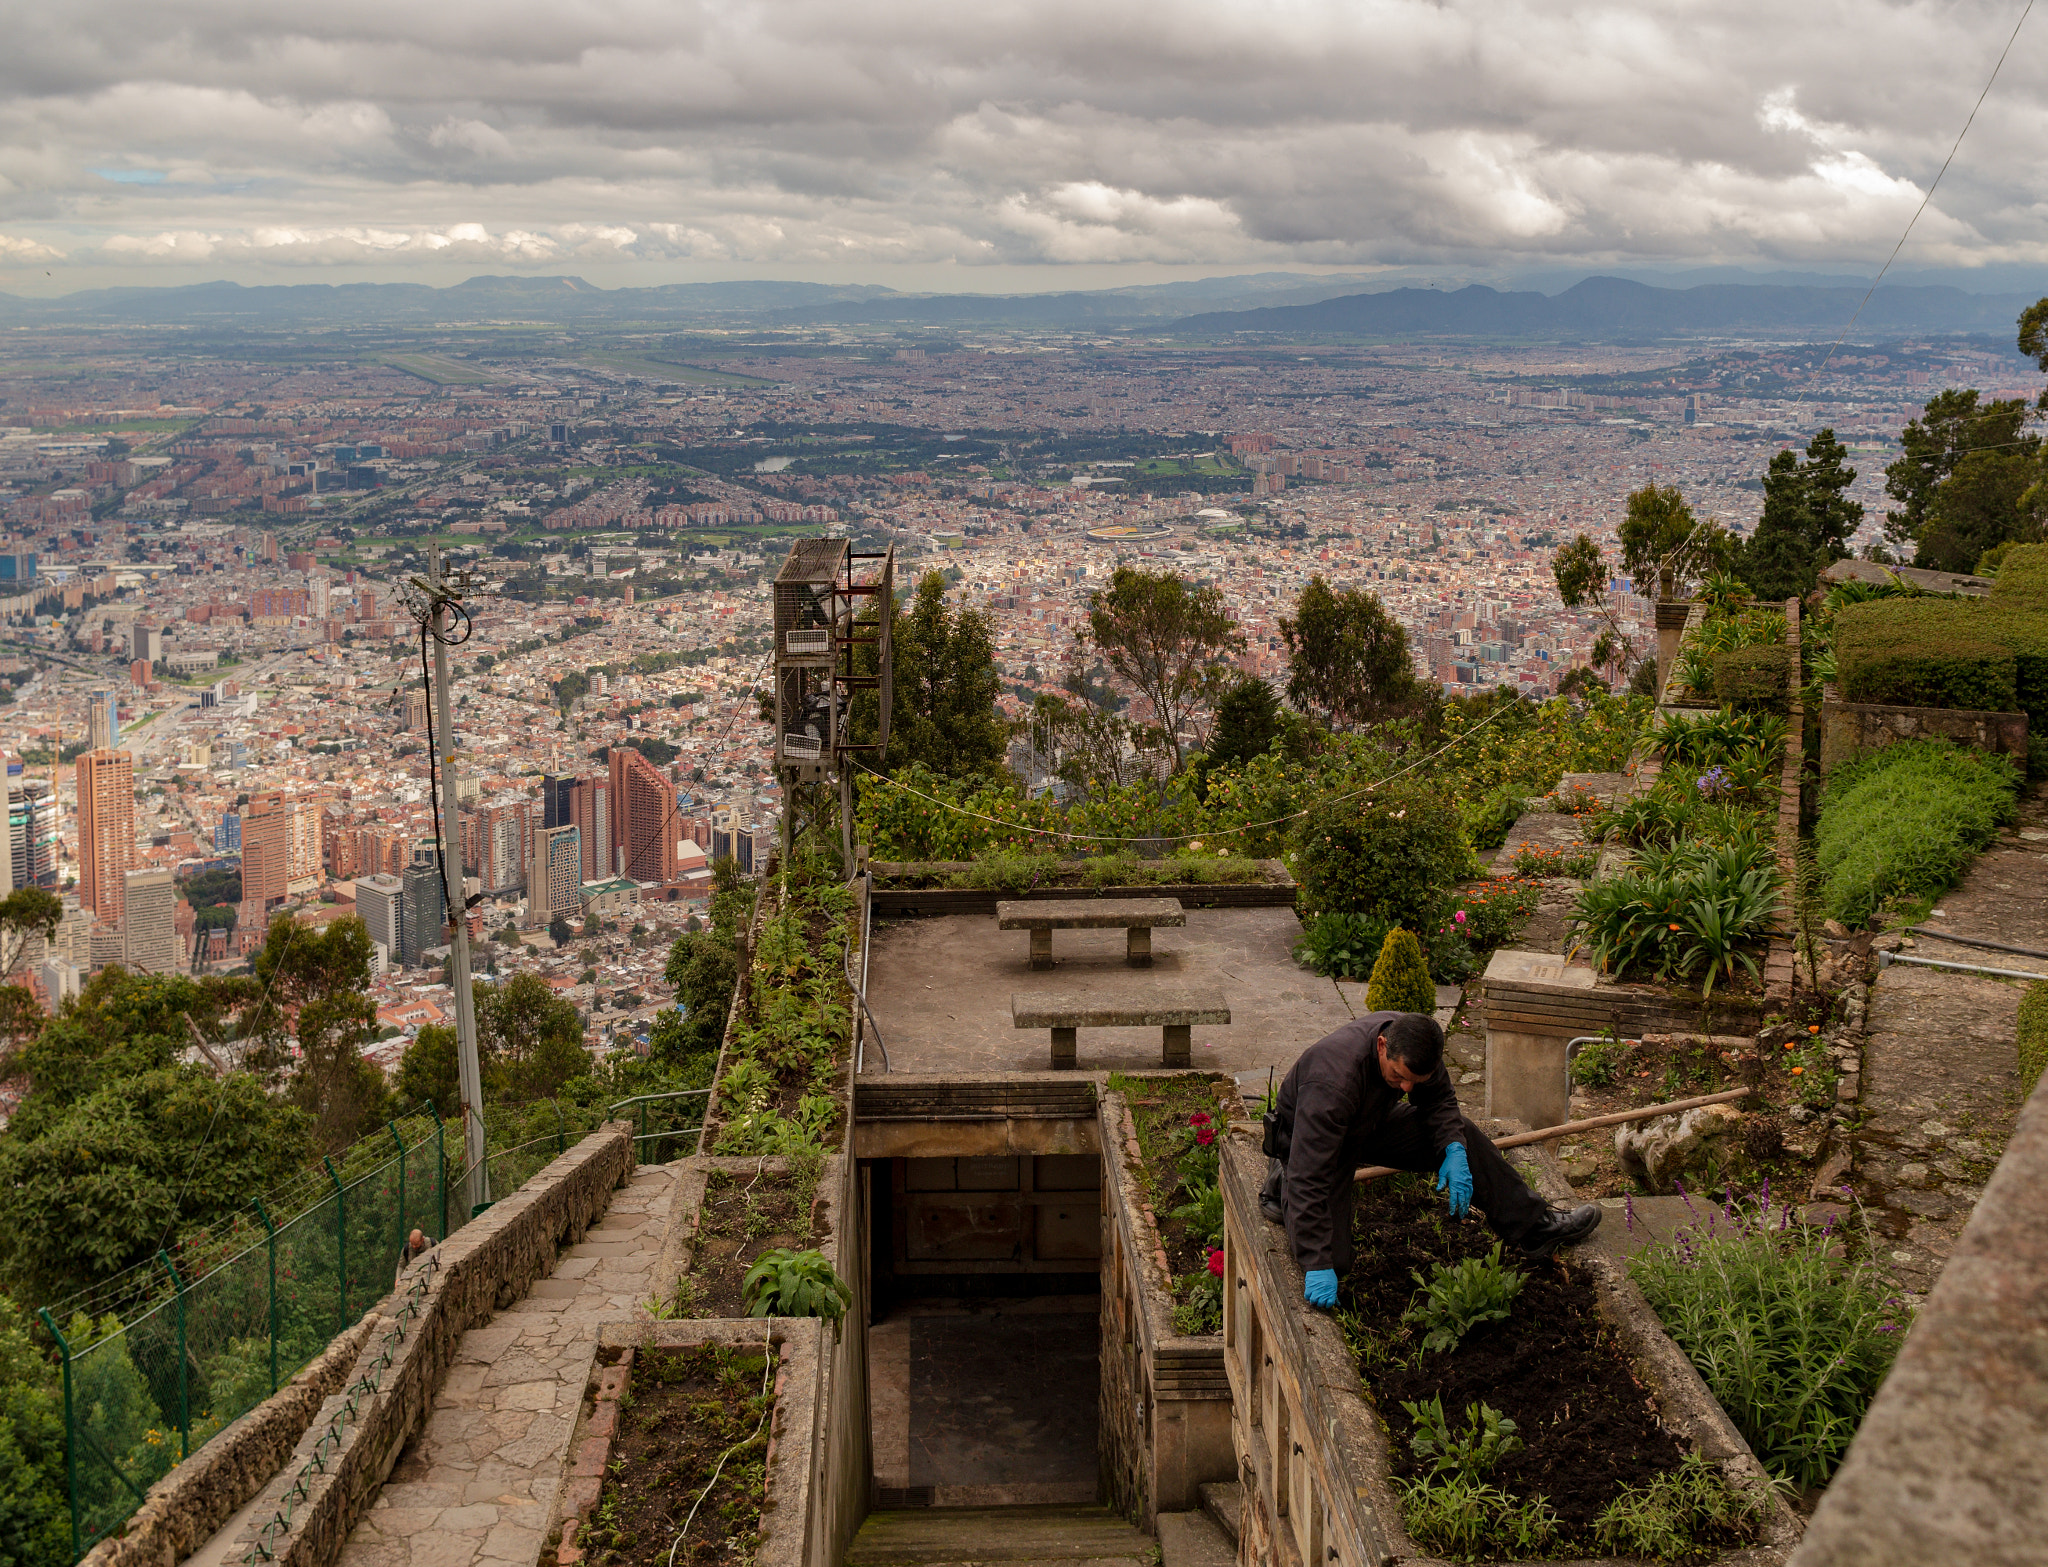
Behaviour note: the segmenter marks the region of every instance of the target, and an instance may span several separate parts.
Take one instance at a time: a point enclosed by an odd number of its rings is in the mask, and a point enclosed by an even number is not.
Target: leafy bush
[[[1438,1396],[1425,1403],[1405,1400],[1402,1405],[1414,1425],[1408,1442],[1415,1458],[1432,1463],[1432,1473],[1453,1473],[1469,1480],[1480,1479],[1491,1472],[1501,1459],[1525,1446],[1517,1434],[1518,1424],[1482,1402],[1466,1406],[1464,1429],[1453,1434]]]
[[[837,1323],[852,1300],[851,1290],[820,1251],[775,1248],[761,1254],[742,1279],[742,1297],[751,1317],[820,1317]]]
[[[1461,806],[1461,812],[1470,841],[1475,849],[1488,850],[1500,847],[1518,819],[1528,808],[1528,800],[1510,785],[1502,785]]]
[[[1196,1239],[1212,1247],[1220,1245],[1224,1230],[1224,1200],[1219,1184],[1201,1182],[1190,1189],[1188,1203],[1172,1211],[1171,1216],[1185,1223]]]
[[[1787,722],[1784,717],[1724,710],[1695,716],[1667,715],[1651,733],[1652,744],[1666,766],[1701,769],[1727,763],[1742,752],[1755,751],[1771,755],[1779,751],[1786,740]]]
[[[1411,930],[1425,928],[1442,892],[1462,875],[1471,861],[1458,812],[1442,795],[1418,785],[1395,782],[1370,794],[1346,799],[1329,796],[1309,809],[1297,832],[1294,857],[1304,907],[1313,912],[1351,912],[1375,914]]]
[[[1541,1495],[1521,1502],[1500,1489],[1456,1476],[1431,1476],[1409,1482],[1395,1481],[1401,1493],[1405,1527],[1416,1545],[1432,1555],[1455,1560],[1522,1559],[1546,1555],[1558,1529],[1558,1520]]]
[[[1800,1223],[1788,1208],[1771,1208],[1767,1187],[1760,1207],[1710,1212],[1703,1225],[1696,1218],[1669,1243],[1645,1248],[1628,1262],[1632,1278],[1769,1472],[1807,1489],[1825,1483],[1837,1467],[1896,1352],[1907,1318],[1866,1265],[1836,1261],[1834,1228]]]
[[[1306,922],[1294,948],[1295,961],[1328,978],[1353,979],[1370,974],[1389,930],[1388,922],[1376,915],[1349,913],[1326,913],[1313,916]]]
[[[1974,857],[1994,840],[2000,826],[2012,819],[2021,782],[2019,770],[2005,757],[1958,748],[1945,741],[1929,740],[1896,744],[1836,768],[1823,791],[1815,836],[1825,914],[1850,926],[1863,925],[1886,904],[1911,905],[1934,898],[1956,882]]]
[[[1782,877],[1768,844],[1754,838],[1725,845],[1684,842],[1662,849],[1643,849],[1634,864],[1615,876],[1585,884],[1566,923],[1571,952],[1588,947],[1599,970],[1618,974],[1647,970],[1659,978],[1688,980],[1703,969],[1703,995],[1709,995],[1719,977],[1732,978],[1738,967],[1757,972],[1750,948],[1764,938],[1775,920]]]
[[[1789,701],[1791,651],[1782,645],[1756,645],[1717,653],[1712,657],[1713,689],[1717,700],[1739,711],[1784,712]]]
[[[1753,1534],[1755,1517],[1767,1503],[1771,1491],[1762,1488],[1744,1497],[1697,1451],[1687,1454],[1678,1469],[1662,1474],[1646,1485],[1624,1488],[1594,1520],[1595,1536],[1602,1546],[1619,1555],[1676,1563],[1701,1554],[1713,1546],[1738,1544]]]
[[[1176,1332],[1185,1336],[1203,1336],[1219,1332],[1222,1324],[1222,1287],[1220,1279],[1207,1271],[1197,1271],[1181,1276],[1176,1282],[1176,1303],[1173,1309],[1173,1321]]]
[[[1063,864],[1057,854],[1035,853],[1025,850],[1001,849],[989,852],[977,858],[969,868],[954,877],[955,885],[1018,894],[1053,880]]]
[[[1570,1075],[1573,1082],[1590,1087],[1605,1087],[1613,1083],[1630,1048],[1611,1028],[1600,1036],[1583,1044],[1571,1058]]]
[[[1411,1274],[1421,1291],[1402,1319],[1417,1322],[1426,1329],[1422,1347],[1427,1353],[1454,1349],[1475,1326],[1508,1319],[1511,1302],[1519,1293],[1527,1276],[1502,1262],[1502,1246],[1497,1242],[1488,1256],[1467,1258],[1455,1265],[1433,1264],[1431,1278],[1426,1284],[1419,1273]]]
[[[1430,1014],[1435,1006],[1435,991],[1420,943],[1410,931],[1397,927],[1388,933],[1371,973],[1366,996],[1367,1009],[1372,1012],[1389,1011]]]

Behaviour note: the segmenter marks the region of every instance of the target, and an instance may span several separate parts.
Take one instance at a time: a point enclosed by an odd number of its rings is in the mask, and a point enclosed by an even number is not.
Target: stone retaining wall
[[[1182,1336],[1173,1323],[1172,1277],[1149,1198],[1131,1110],[1120,1093],[1104,1093],[1101,1102],[1101,1139],[1105,1154],[1099,1453],[1111,1505],[1147,1531],[1155,1530],[1158,1513],[1199,1509],[1201,1483],[1234,1479],[1237,1469],[1230,1443],[1230,1392],[1220,1336]],[[1219,1106],[1219,1122],[1230,1112]]]
[[[1223,1141],[1222,1180],[1226,1203],[1224,1350],[1233,1400],[1232,1436],[1244,1490],[1238,1561],[1249,1567],[1371,1567],[1418,1558],[1390,1479],[1388,1440],[1337,1323],[1302,1302],[1303,1278],[1282,1232],[1258,1215],[1255,1193],[1264,1169],[1253,1126],[1239,1122]],[[1574,1253],[1574,1264],[1595,1279],[1603,1317],[1640,1383],[1652,1394],[1659,1418],[1682,1445],[1705,1454],[1737,1486],[1763,1486],[1763,1468],[1618,1263],[1589,1246]],[[1783,1563],[1800,1536],[1800,1521],[1781,1497],[1773,1496],[1760,1544],[1714,1558],[1732,1567]],[[1509,1157],[1547,1200],[1568,1202],[1570,1189],[1553,1157],[1540,1146],[1514,1150]],[[1513,1127],[1495,1123],[1485,1127],[1493,1136]]]
[[[355,1417],[296,1507],[291,1528],[272,1541],[274,1560],[289,1567],[327,1567],[339,1559],[351,1529],[371,1504],[400,1452],[424,1421],[464,1332],[524,1295],[605,1211],[614,1190],[630,1178],[634,1167],[633,1126],[617,1120],[602,1126],[432,1251],[433,1277],[418,1314],[392,1342],[393,1360],[380,1371],[372,1365],[395,1325],[400,1297],[395,1292],[365,1319],[363,1346],[345,1378],[348,1388],[374,1377],[378,1391],[360,1400]],[[325,1400],[283,1471],[266,1486],[236,1546],[252,1544],[277,1511],[319,1438],[343,1407],[344,1393]]]
[[[103,1539],[82,1559],[83,1567],[173,1567],[209,1539],[278,1472],[313,1422],[323,1403],[343,1388],[378,1318],[375,1310],[330,1343],[324,1352],[269,1398],[219,1433],[150,1489],[119,1535]]]
[[[2027,760],[2028,722],[2025,712],[1916,707],[1844,702],[1838,699],[1832,685],[1822,692],[1820,769],[1823,776],[1860,753],[1908,740],[1943,738],[1969,748],[2006,755],[2023,768]]]

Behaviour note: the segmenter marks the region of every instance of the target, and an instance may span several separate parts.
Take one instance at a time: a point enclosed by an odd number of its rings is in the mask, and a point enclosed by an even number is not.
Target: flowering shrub
[[[1355,799],[1327,799],[1311,809],[1299,828],[1292,858],[1305,909],[1315,913],[1336,911],[1374,914],[1412,930],[1427,928],[1442,894],[1466,871],[1471,861],[1458,811],[1443,794],[1404,780]]]
[[[1894,1357],[1910,1317],[1865,1264],[1842,1262],[1832,1219],[1822,1226],[1805,1223],[1787,1206],[1773,1206],[1767,1182],[1755,1206],[1700,1210],[1687,1200],[1693,1216],[1669,1243],[1647,1247],[1628,1261],[1631,1276],[1769,1472],[1807,1489],[1827,1482],[1839,1463]]]

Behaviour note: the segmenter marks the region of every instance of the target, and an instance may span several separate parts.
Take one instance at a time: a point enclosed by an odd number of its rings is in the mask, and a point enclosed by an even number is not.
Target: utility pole
[[[459,1085],[463,1111],[466,1178],[463,1221],[489,1199],[478,1039],[473,999],[460,848],[454,724],[446,643],[441,638],[451,630],[453,618],[445,602],[449,589],[442,577],[438,544],[430,543],[428,553],[429,584],[432,595],[432,617],[429,627],[433,658],[433,692],[441,803],[438,851],[441,881],[447,906],[458,1042]],[[450,867],[455,871],[450,890]]]

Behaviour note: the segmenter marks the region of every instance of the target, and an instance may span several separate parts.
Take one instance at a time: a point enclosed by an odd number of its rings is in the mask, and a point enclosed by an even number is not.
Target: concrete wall
[[[2048,1543],[2048,1224],[2048,1078],[2023,1107],[2013,1136],[1815,1516],[1792,1567],[1903,1567],[1952,1562],[1988,1567],[2041,1563]]]
[[[1105,1093],[1100,1106],[1104,1159],[1099,1454],[1107,1501],[1143,1528],[1155,1531],[1157,1514],[1199,1508],[1199,1484],[1235,1478],[1237,1467],[1230,1443],[1230,1392],[1220,1336],[1185,1337],[1174,1328],[1170,1272],[1144,1182],[1130,1110],[1121,1094]]]
[[[1821,718],[1821,771],[1823,776],[1861,752],[1880,749],[1907,739],[1945,738],[1966,747],[2003,754],[2025,767],[2029,726],[2025,712],[1932,708],[1853,703],[1838,701],[1831,686],[1824,693]]]
[[[1244,1491],[1238,1560],[1246,1567],[1370,1567],[1417,1557],[1391,1483],[1387,1440],[1336,1322],[1303,1302],[1303,1278],[1281,1230],[1258,1215],[1255,1193],[1264,1169],[1251,1126],[1238,1125],[1226,1137],[1222,1172],[1226,1206],[1225,1355],[1233,1402],[1232,1438]],[[1589,1247],[1573,1254],[1598,1287],[1602,1315],[1673,1436],[1715,1461],[1731,1482],[1747,1488],[1764,1484],[1761,1466],[1618,1263]],[[1720,1559],[1750,1567],[1783,1562],[1799,1535],[1798,1519],[1780,1498],[1774,1499],[1761,1543]],[[1521,1149],[1510,1155],[1548,1200],[1564,1201],[1571,1190],[1547,1150]]]
[[[324,1402],[343,1388],[379,1316],[373,1311],[343,1334],[277,1393],[230,1425],[151,1488],[120,1534],[103,1540],[82,1559],[86,1567],[172,1567],[206,1541],[277,1473],[304,1435]]]
[[[289,1567],[325,1567],[338,1560],[350,1530],[368,1508],[403,1447],[424,1421],[463,1332],[519,1298],[553,1269],[561,1248],[575,1244],[605,1210],[614,1190],[630,1177],[634,1164],[631,1122],[618,1121],[598,1129],[434,1250],[435,1270],[420,1311],[399,1339],[391,1334],[402,1297],[391,1295],[365,1320],[366,1342],[345,1379],[349,1387],[369,1377],[378,1391],[359,1400],[357,1413],[294,1511],[291,1529],[273,1540],[274,1560]],[[342,1408],[344,1393],[325,1400],[289,1463],[264,1489],[236,1546],[251,1544],[278,1508],[319,1438]],[[392,1359],[386,1367],[374,1364],[387,1351]]]

